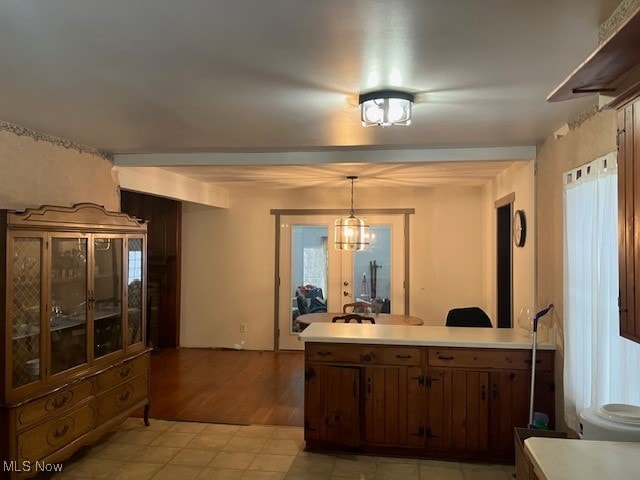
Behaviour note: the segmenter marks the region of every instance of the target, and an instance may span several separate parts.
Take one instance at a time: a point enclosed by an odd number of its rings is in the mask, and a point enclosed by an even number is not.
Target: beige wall
[[[562,377],[564,357],[563,352],[563,216],[563,191],[562,174],[567,171],[590,161],[616,149],[616,112],[611,110],[606,110],[595,115],[564,137],[556,139],[552,136],[546,139],[538,154],[537,189],[538,237],[537,284],[537,294],[538,304],[554,303],[553,320],[557,331],[556,370],[556,416],[557,428],[567,430],[564,420],[563,407],[563,390]]]
[[[119,211],[120,206],[118,186],[112,175],[112,163],[101,157],[54,145],[45,141],[38,141],[28,136],[19,136],[10,132],[0,131],[0,208],[20,210],[29,207],[37,207],[41,205],[55,205],[70,206],[76,203],[89,202],[105,206],[108,211]]]
[[[539,304],[554,303],[553,319],[559,330],[558,344],[562,348],[563,288],[563,192],[562,173],[616,150],[616,112],[611,110],[605,110],[590,118],[577,129],[558,139],[551,136],[545,141],[538,154],[537,202],[538,222],[538,274],[537,295]]]
[[[513,193],[515,197],[513,211],[521,209],[525,211],[527,233],[524,247],[512,247],[513,261],[513,323],[515,328],[519,328],[517,321],[520,310],[524,307],[535,308],[535,263],[536,241],[534,231],[536,216],[535,212],[534,175],[534,161],[520,162],[514,164],[485,185],[483,188],[485,241],[483,252],[484,268],[484,302],[487,306],[487,312],[492,319],[495,325],[497,321],[496,310],[497,291],[496,286],[496,223],[497,219],[495,201]]]
[[[266,190],[246,188],[231,191],[231,206],[229,210],[222,210],[186,203],[183,210],[183,271],[181,341],[182,346],[229,347],[244,340],[247,349],[273,349],[274,276],[275,228],[270,209],[297,208],[345,208],[349,203],[349,189],[328,189]],[[430,324],[442,325],[449,309],[456,306],[483,305],[483,261],[482,189],[478,187],[458,187],[377,189],[356,187],[356,208],[415,208],[416,212],[411,219],[411,296],[410,311]],[[239,323],[247,323],[247,334],[239,334]]]

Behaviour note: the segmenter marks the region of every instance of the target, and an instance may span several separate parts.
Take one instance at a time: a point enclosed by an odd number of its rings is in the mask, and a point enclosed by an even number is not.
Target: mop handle
[[[534,395],[535,381],[536,363],[537,341],[537,334],[539,319],[548,313],[553,308],[553,304],[550,305],[536,314],[534,318],[533,325],[532,359],[531,383],[530,390],[529,420],[529,428],[533,428],[534,406]]]
[[[533,335],[532,358],[531,384],[530,388],[531,396],[530,394],[529,414],[529,418],[528,427],[533,429],[534,403],[535,374],[536,370],[535,366],[536,364],[537,340],[537,330],[534,330]]]

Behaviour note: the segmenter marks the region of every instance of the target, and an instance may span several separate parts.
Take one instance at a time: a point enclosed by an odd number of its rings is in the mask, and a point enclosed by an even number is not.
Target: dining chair
[[[376,324],[374,318],[357,314],[358,313],[348,313],[341,316],[337,316],[333,317],[332,322],[335,323],[340,320],[344,321],[344,323],[350,323],[354,319],[357,323],[361,323],[364,321],[368,321],[372,324]]]
[[[349,313],[347,312],[356,313],[371,313],[380,314],[380,308],[377,304],[361,301],[356,301],[358,302],[348,303],[343,305],[343,313]]]

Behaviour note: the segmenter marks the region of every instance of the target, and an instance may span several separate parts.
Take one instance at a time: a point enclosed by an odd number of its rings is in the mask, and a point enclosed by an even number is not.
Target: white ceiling
[[[207,152],[319,151],[326,149],[428,149],[448,147],[506,147],[535,145],[590,104],[593,98],[549,105],[545,96],[596,47],[598,25],[610,15],[619,0],[248,0],[209,1],[193,0],[9,0],[0,2],[0,119],[118,154],[132,153]],[[359,123],[357,94],[385,87],[401,89],[417,94],[412,126],[364,129]],[[201,178],[219,175],[227,179],[234,171],[238,182],[258,175],[256,169],[245,172],[222,168],[204,171]]]

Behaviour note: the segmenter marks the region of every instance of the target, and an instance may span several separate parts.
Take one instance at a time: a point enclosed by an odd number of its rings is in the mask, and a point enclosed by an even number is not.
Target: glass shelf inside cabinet
[[[11,280],[12,282],[10,311],[12,319],[12,387],[17,388],[39,380],[40,376],[40,329],[41,307],[41,290],[42,238],[14,238],[12,242],[13,259]]]
[[[87,304],[87,254],[88,238],[53,238],[51,242],[51,288],[49,328],[51,356],[51,372],[55,374],[87,362],[87,330],[86,326]]]

